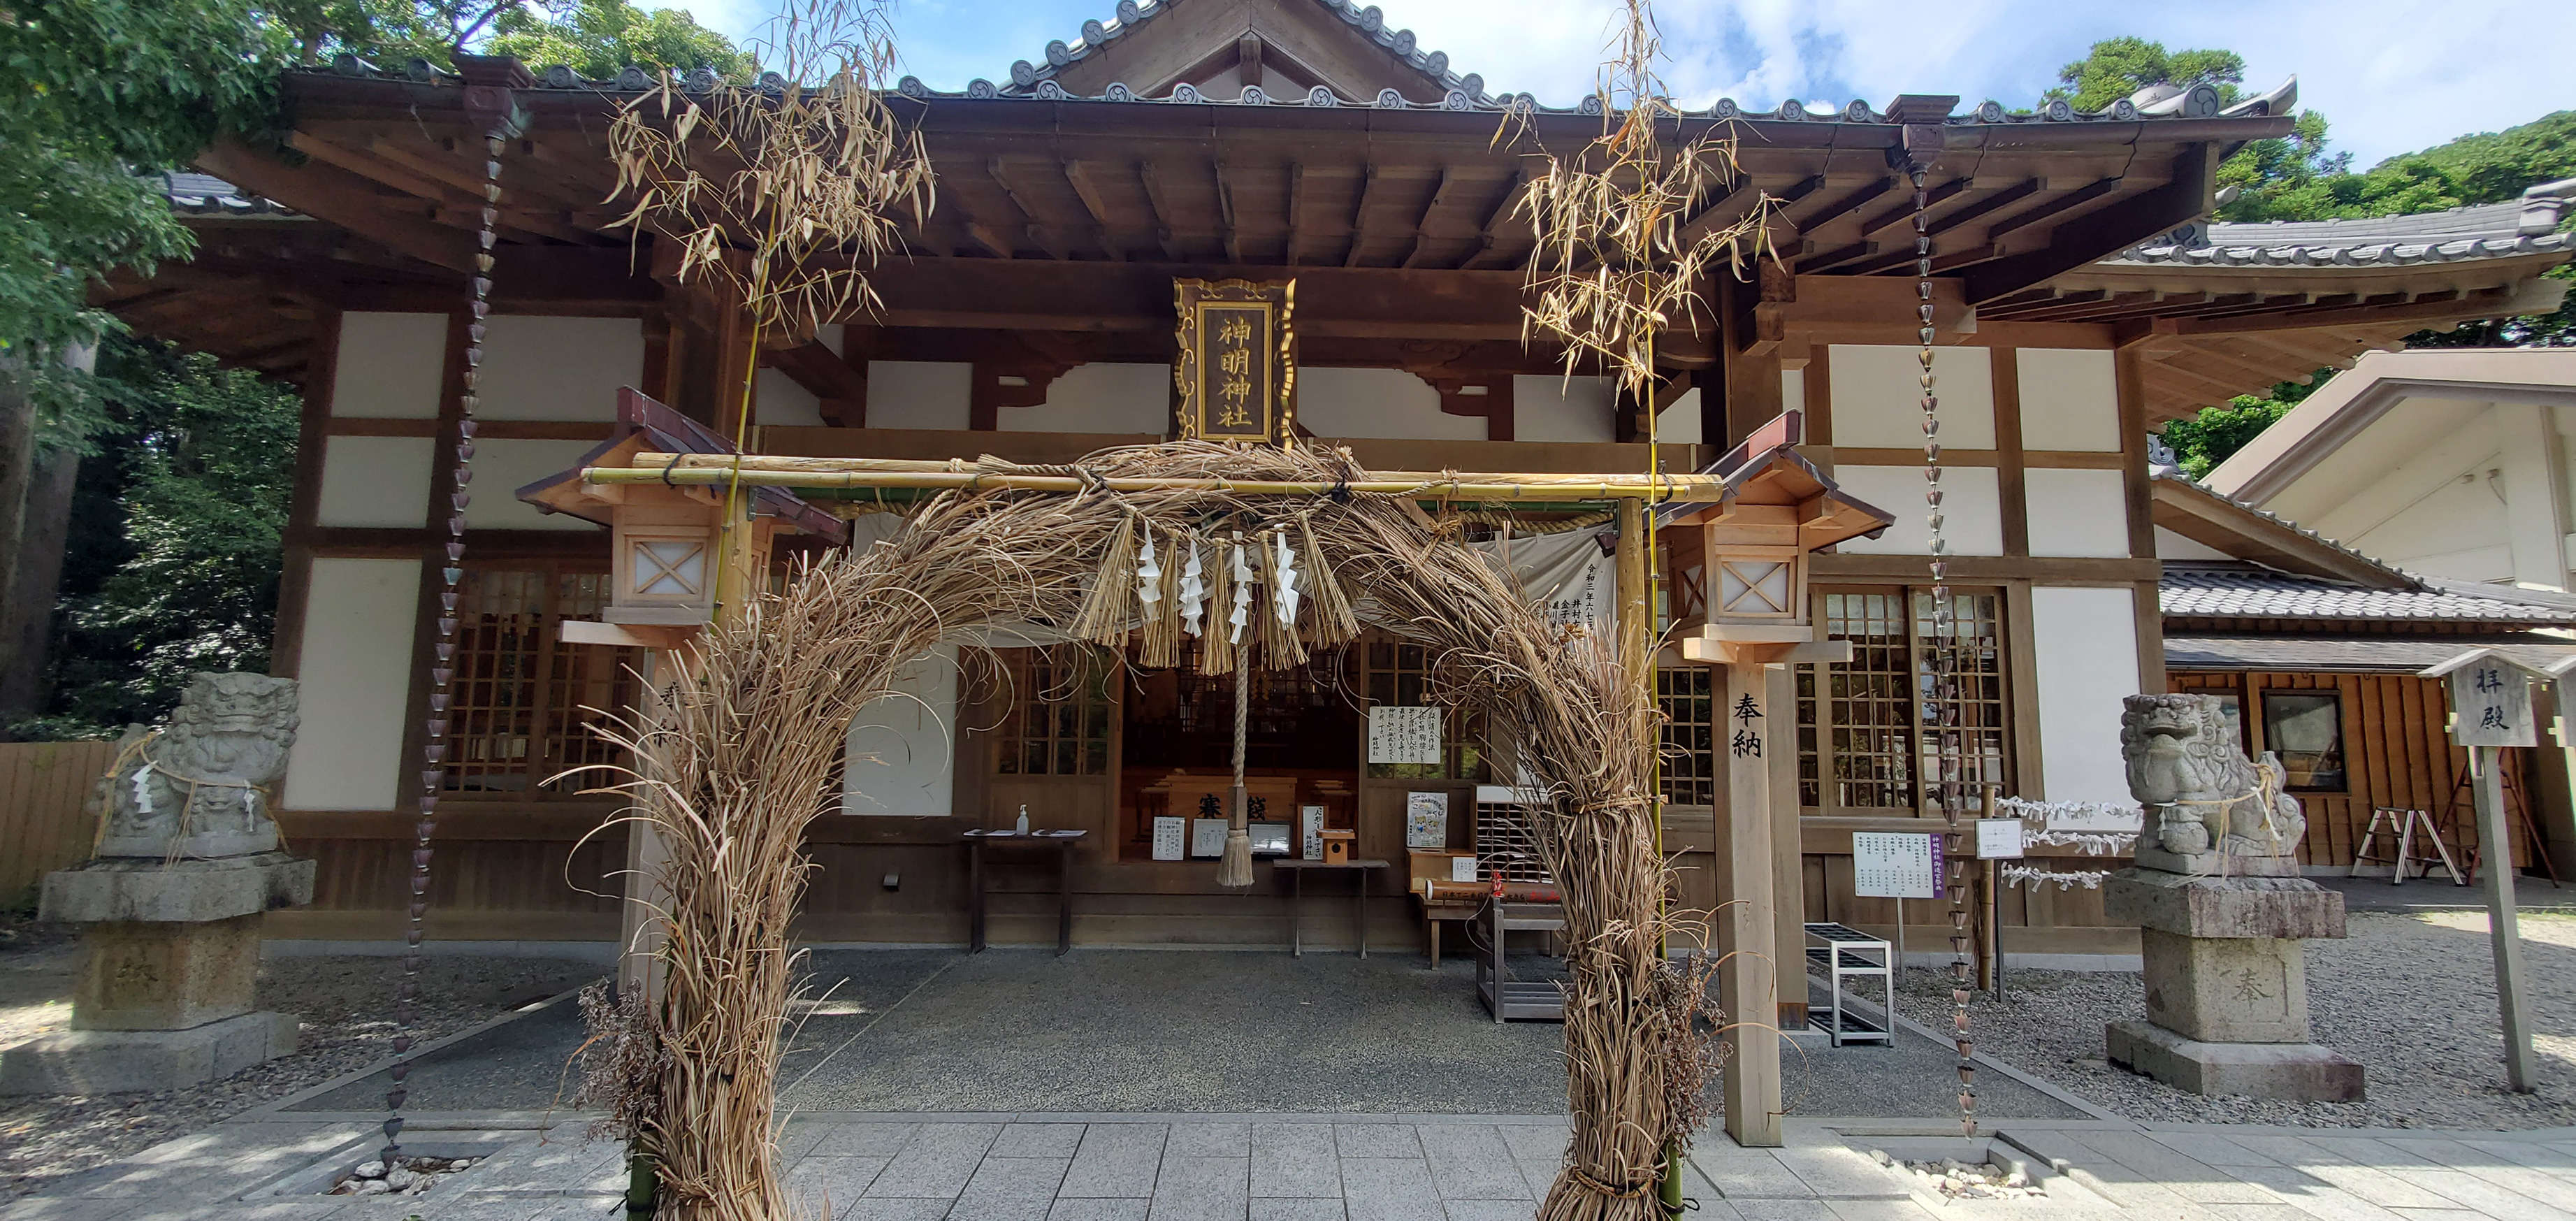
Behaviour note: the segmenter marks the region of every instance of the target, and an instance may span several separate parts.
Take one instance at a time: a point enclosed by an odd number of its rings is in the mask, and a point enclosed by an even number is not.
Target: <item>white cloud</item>
[[[2028,105],[2096,39],[2131,33],[2181,47],[2227,47],[2246,57],[2250,88],[2267,89],[2292,72],[2301,78],[2302,102],[2332,120],[2334,142],[2362,165],[2462,134],[2510,126],[2576,103],[2553,27],[2506,0],[2448,0],[2435,15],[2419,0],[2192,0],[2137,7],[2036,0],[1664,0],[1658,11],[1667,54],[1666,83],[1687,104],[1704,105],[1723,95],[1764,110],[1790,97],[1837,106],[1856,97],[1881,106],[1900,93],[1956,93],[1969,105],[1987,98]],[[1377,0],[1391,24],[1415,29],[1426,48],[1446,49],[1456,70],[1481,73],[1490,90],[1530,91],[1547,103],[1569,103],[1592,88],[1608,39],[1609,0]],[[960,88],[970,78],[1005,79],[1012,60],[1035,57],[1049,39],[1073,39],[1085,17],[1109,18],[1113,0],[904,0],[895,9],[908,69],[942,88]],[[776,8],[777,0],[696,0],[700,19],[740,37]]]

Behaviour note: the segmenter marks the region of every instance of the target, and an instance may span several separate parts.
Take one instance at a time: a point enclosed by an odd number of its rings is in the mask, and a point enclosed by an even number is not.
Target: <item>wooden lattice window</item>
[[[995,740],[994,772],[1007,775],[1101,776],[1108,773],[1112,721],[1116,710],[1111,683],[1115,670],[1114,662],[1098,650],[1077,646],[1013,651],[1006,665],[1009,707]]]
[[[1371,638],[1362,650],[1366,688],[1371,706],[1423,706],[1429,703],[1431,653],[1425,646],[1381,638]],[[1482,746],[1482,728],[1480,720],[1445,706],[1442,718],[1444,764],[1366,764],[1368,777],[1384,779],[1447,779],[1471,782],[1488,781],[1491,769]]]
[[[1819,596],[1826,636],[1853,644],[1853,658],[1847,665],[1798,667],[1796,681],[1801,805],[1825,813],[1849,810],[1930,812],[1938,781],[1954,778],[1969,806],[1977,806],[1986,785],[2006,785],[2009,741],[1998,594],[1983,590],[1952,590],[1949,635],[1940,634],[1929,589],[1829,590]]]
[[[1662,795],[1667,802],[1683,805],[1714,806],[1714,720],[1713,669],[1706,666],[1663,668],[1657,671],[1658,699],[1663,716],[1661,765]]]
[[[615,761],[617,753],[593,733],[592,724],[634,702],[636,651],[561,643],[559,624],[566,620],[597,620],[608,599],[609,576],[548,565],[529,568],[467,568],[458,586],[458,628],[444,789],[454,794],[542,798],[567,797],[606,778],[594,773],[552,779],[570,768]]]

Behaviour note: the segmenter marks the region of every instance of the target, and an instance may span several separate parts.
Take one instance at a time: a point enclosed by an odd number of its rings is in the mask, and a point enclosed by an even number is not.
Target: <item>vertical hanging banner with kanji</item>
[[[1179,433],[1184,439],[1215,440],[1249,444],[1280,444],[1293,434],[1295,357],[1292,315],[1294,281],[1267,282],[1175,280],[1178,327],[1174,375],[1179,394]]]

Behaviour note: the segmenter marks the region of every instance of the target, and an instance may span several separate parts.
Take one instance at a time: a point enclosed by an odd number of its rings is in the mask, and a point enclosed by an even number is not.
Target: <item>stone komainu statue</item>
[[[2131,792],[2153,819],[2153,836],[2165,851],[2186,856],[2216,851],[2238,856],[2293,856],[2304,834],[2304,819],[2297,801],[2280,790],[2283,773],[2276,756],[2267,751],[2259,762],[2248,758],[2220,715],[2221,703],[2209,697],[2190,694],[2143,694],[2126,697],[2120,744]]]
[[[99,792],[105,821],[97,857],[219,858],[277,850],[280,839],[270,811],[299,723],[296,681],[245,673],[199,673],[194,675],[165,727],[130,726],[120,740],[117,761]]]

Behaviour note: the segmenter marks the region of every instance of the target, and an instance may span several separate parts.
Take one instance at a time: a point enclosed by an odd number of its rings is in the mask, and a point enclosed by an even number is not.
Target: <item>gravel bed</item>
[[[369,1065],[390,1054],[393,998],[402,973],[399,957],[292,957],[265,962],[257,990],[261,1008],[300,1014],[299,1051],[210,1084],[171,1091],[0,1099],[0,1203],[42,1189],[55,1180],[133,1153]],[[603,972],[598,964],[570,960],[441,956],[423,960],[417,1034],[423,1042],[453,1034],[538,998],[578,986]],[[0,1048],[67,1023],[74,945],[59,939],[23,950],[0,943]]]
[[[2473,912],[2352,913],[2347,940],[2309,942],[2307,975],[2313,1037],[2365,1066],[2367,1098],[2359,1103],[2302,1103],[2194,1095],[2109,1065],[2104,1058],[2104,1024],[2147,1017],[2140,974],[2017,970],[2008,972],[2003,1003],[1979,993],[1970,1008],[1978,1051],[2134,1121],[2237,1122],[2334,1127],[2513,1129],[2576,1125],[2576,915],[2524,912],[2521,921],[2526,979],[2542,1081],[2530,1096],[2504,1091],[2501,1039],[2486,915]],[[1898,1007],[1916,1021],[1946,1029],[1950,1002],[1946,970],[1913,969],[1899,988]]]

